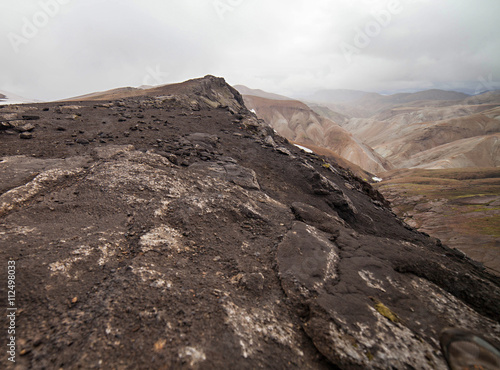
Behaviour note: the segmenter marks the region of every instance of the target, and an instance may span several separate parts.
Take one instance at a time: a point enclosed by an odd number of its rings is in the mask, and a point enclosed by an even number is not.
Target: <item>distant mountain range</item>
[[[355,101],[367,96],[389,97],[389,99],[396,100],[406,96],[407,101],[420,100],[454,100],[463,99],[468,96],[473,96],[482,95],[489,92],[498,93],[500,90],[486,90],[479,92],[469,89],[446,90],[438,89],[432,89],[412,91],[408,91],[402,90],[394,92],[368,92],[359,90],[343,89],[324,89],[308,95],[294,96],[293,97],[299,100],[332,103],[345,103]]]
[[[500,166],[500,140],[500,92],[490,92],[477,96],[436,91],[427,91],[414,94],[372,98],[365,97],[355,102],[341,106],[336,104],[312,105],[313,109],[328,117],[335,115],[340,111],[346,118],[340,122],[341,126],[373,149],[397,168],[438,168],[493,167]]]
[[[433,89],[419,92],[388,95],[352,90],[323,90],[311,95],[302,102],[288,99],[286,114],[284,114],[284,96],[273,100],[273,94],[244,87],[236,86],[245,97],[245,102],[282,135],[292,140],[329,149],[368,171],[379,173],[392,168],[438,168],[493,167],[500,166],[500,98],[500,91],[493,91],[474,96],[458,92]],[[308,108],[318,115],[305,113]]]
[[[390,95],[385,95],[353,90],[324,90],[308,96],[303,100],[307,102],[320,105],[325,105],[335,111],[356,117],[360,116],[364,117],[368,117],[382,110],[401,104],[413,104],[417,102],[434,102],[434,104],[439,104],[444,101],[449,101],[462,100],[471,96],[469,95],[453,91],[435,90],[429,90],[410,93],[401,93]]]
[[[0,105],[11,104],[32,103],[37,102],[37,100],[29,99],[24,98],[8,92],[0,90]]]
[[[267,92],[260,89],[252,89],[247,87],[243,85],[234,85],[233,87],[239,91],[241,95],[250,95],[259,97],[267,99],[278,100],[295,100],[293,99],[285,96]]]

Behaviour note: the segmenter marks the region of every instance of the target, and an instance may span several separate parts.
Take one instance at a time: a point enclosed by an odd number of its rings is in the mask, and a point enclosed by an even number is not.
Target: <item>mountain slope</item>
[[[374,173],[386,170],[391,168],[389,164],[379,156],[370,148],[354,137],[334,122],[330,120],[320,116],[303,103],[298,101],[274,100],[251,96],[244,96],[245,104],[250,108],[255,110],[258,116],[269,124],[281,135],[295,142],[306,145],[313,145],[332,150],[338,155],[368,171]]]
[[[241,95],[220,79],[209,77],[178,84],[169,96],[141,96],[111,101],[55,102],[8,108],[22,120],[37,116],[30,138],[0,129],[1,185],[0,201],[1,263],[16,262],[16,315],[17,368],[285,368],[289,369],[446,367],[438,342],[441,329],[456,325],[479,332],[496,345],[500,342],[500,280],[457,251],[409,227],[395,217],[379,193],[332,162],[328,167],[319,156],[304,153],[257,120],[242,103]],[[6,369],[15,368],[3,359]]]
[[[455,146],[461,146],[461,140],[488,135],[500,132],[500,121],[488,117],[482,114],[478,114],[469,116],[446,120],[427,123],[403,124],[396,121],[386,121],[384,125],[384,131],[379,126],[379,133],[374,135],[373,131],[360,136],[366,138],[367,144],[372,146],[378,153],[386,158],[397,167],[406,167],[408,162],[415,156],[425,151],[436,148],[443,145],[455,143]]]
[[[490,135],[500,132],[500,95],[493,93],[488,93],[460,100],[412,100],[419,97],[429,98],[435,94],[442,99],[461,95],[445,94],[430,91],[419,94],[397,94],[404,97],[392,97],[393,105],[380,109],[374,109],[375,113],[369,116],[364,113],[354,117],[345,117],[339,120],[341,126],[368,145],[397,168],[402,168],[406,166],[416,166],[424,168],[426,157],[423,152],[430,151],[434,154],[429,156],[429,168],[433,168],[435,161],[448,162],[455,166],[461,166],[466,162],[451,161],[446,149],[452,150],[455,157],[461,153],[459,149],[463,139],[477,138],[470,143],[480,141]],[[330,117],[340,114],[326,107],[316,106],[313,108],[321,114]],[[476,161],[468,162],[468,165],[488,166],[493,165],[495,152],[492,150],[490,157],[482,165]],[[468,157],[475,156],[470,146],[467,146]],[[401,103],[402,100],[411,100],[409,103]],[[442,158],[437,158],[436,153],[441,153]],[[448,144],[441,150],[437,148]],[[478,151],[483,149],[477,146]],[[366,105],[362,107],[366,110]]]
[[[446,144],[440,145],[413,155],[410,159],[402,162],[399,166],[401,168],[420,168],[435,169],[475,167],[479,168],[484,167],[500,167],[500,133],[490,135],[476,136],[470,138],[460,139]]]

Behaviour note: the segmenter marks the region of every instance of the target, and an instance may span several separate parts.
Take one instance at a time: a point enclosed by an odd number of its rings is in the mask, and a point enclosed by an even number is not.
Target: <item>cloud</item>
[[[139,86],[145,81],[160,83],[177,82],[211,73],[225,77],[230,83],[271,90],[278,93],[303,93],[326,88],[353,88],[373,91],[395,89],[477,85],[478,79],[492,77],[493,84],[499,89],[500,69],[500,35],[496,30],[496,15],[500,13],[500,3],[495,0],[484,0],[480,3],[463,0],[443,0],[438,2],[423,0],[319,0],[312,2],[301,0],[277,1],[247,0],[28,0],[0,5],[0,89],[31,98],[56,99],[123,86]],[[17,35],[26,41],[13,46],[12,35]]]

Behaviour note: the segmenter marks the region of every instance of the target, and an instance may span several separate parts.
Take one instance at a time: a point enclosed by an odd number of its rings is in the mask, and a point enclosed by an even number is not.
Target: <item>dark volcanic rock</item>
[[[419,367],[439,368],[443,366],[441,355],[434,342],[444,328],[457,325],[472,330],[499,335],[498,314],[488,312],[494,320],[489,320],[434,283],[420,277],[423,267],[415,268],[414,274],[401,273],[400,265],[421,259],[422,248],[412,243],[349,233],[348,229],[337,222],[338,236],[321,232],[314,227],[298,221],[287,234],[278,248],[277,260],[283,287],[302,317],[304,329],[321,352],[334,363],[346,367],[356,366],[360,368],[385,368],[389,364],[397,368],[409,368],[416,365],[416,358],[421,359]],[[497,303],[499,295],[498,287],[491,286],[482,292],[469,292],[469,303],[486,300],[483,304],[498,307],[487,294],[493,294]],[[444,275],[447,268],[435,266],[430,268]]]
[[[219,161],[218,162],[196,163],[190,167],[195,168],[205,174],[223,179],[249,190],[260,190],[260,188],[255,171],[252,170],[233,163],[226,163]]]
[[[436,241],[406,226],[394,216],[379,193],[333,164],[326,167],[321,159],[306,155],[264,126],[244,107],[240,95],[222,80],[211,76],[167,87],[158,97],[142,96],[102,103],[89,102],[30,105],[2,117],[2,122],[16,121],[19,114],[40,116],[35,139],[21,142],[19,136],[0,131],[0,206],[1,264],[16,260],[16,317],[17,365],[21,368],[245,368],[327,369],[332,368],[445,368],[438,342],[440,331],[449,325],[479,332],[498,345],[500,310],[500,280]],[[264,143],[269,135],[278,148],[283,147],[292,155],[284,155]],[[56,120],[70,113],[79,119]],[[118,122],[118,113],[127,118],[127,122]],[[78,138],[80,130],[91,140]]]
[[[307,204],[297,202],[293,203],[291,208],[297,220],[304,222],[332,235],[338,235],[340,230],[339,225],[346,226],[345,222],[332,210],[328,213],[323,212],[316,208]]]
[[[31,124],[32,123],[27,123],[27,124],[20,126],[16,127],[15,130],[19,132],[24,132],[31,131],[35,129],[35,125]]]
[[[33,138],[33,134],[29,132],[21,132],[19,135],[20,138],[23,139],[31,139]]]
[[[84,145],[86,145],[90,144],[89,140],[82,138],[80,138],[76,140],[76,143]]]
[[[22,118],[24,120],[39,120],[40,118],[40,116],[36,115],[23,115]]]

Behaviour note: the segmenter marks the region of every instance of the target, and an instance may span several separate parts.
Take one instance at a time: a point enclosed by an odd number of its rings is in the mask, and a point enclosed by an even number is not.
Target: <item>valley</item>
[[[255,111],[258,117],[262,119],[274,128],[278,134],[302,145],[313,145],[330,150],[346,160],[370,172],[375,173],[390,169],[393,167],[371,148],[355,137],[347,130],[328,118],[319,115],[302,102],[294,100],[273,100],[249,95],[245,95],[244,98],[246,106]]]
[[[500,168],[464,168],[460,169],[426,170],[418,169],[397,170],[381,174],[385,180],[374,185],[391,203],[394,211],[409,225],[438,238],[445,244],[459,249],[475,260],[480,261],[493,273],[500,274]]]
[[[412,226],[442,240],[445,244],[462,251],[496,273],[500,273],[500,235],[498,171],[500,164],[500,92],[496,91],[470,96],[463,93],[435,90],[388,95],[349,90],[325,90],[304,98],[303,102],[273,94],[240,86],[246,104],[283,136],[313,150],[316,154],[328,155],[367,181],[380,178],[384,181],[373,184],[392,204],[396,213]]]

